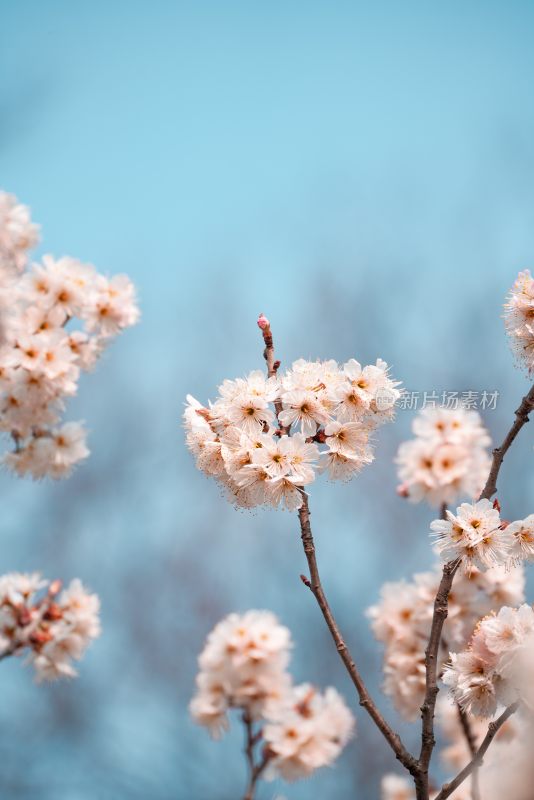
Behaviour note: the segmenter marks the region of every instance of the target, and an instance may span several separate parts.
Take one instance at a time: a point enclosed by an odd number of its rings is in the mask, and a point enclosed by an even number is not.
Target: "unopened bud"
[[[32,644],[37,645],[42,645],[47,643],[53,639],[53,635],[47,630],[41,629],[34,631],[30,634],[29,638]]]
[[[409,497],[409,492],[407,484],[400,484],[396,489],[398,496],[405,498]]]
[[[51,602],[44,615],[44,619],[52,621],[62,619],[63,615],[63,611],[61,607],[56,603]]]
[[[259,328],[263,331],[267,330],[270,326],[269,320],[265,317],[263,313],[260,313],[260,314],[257,320],[257,324]]]
[[[58,579],[57,579],[51,582],[48,590],[48,594],[51,596],[57,595],[61,590],[62,586],[62,581]]]

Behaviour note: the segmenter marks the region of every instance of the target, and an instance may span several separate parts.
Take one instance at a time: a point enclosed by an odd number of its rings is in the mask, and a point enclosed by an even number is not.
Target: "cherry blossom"
[[[73,580],[67,588],[62,591],[60,580],[51,582],[42,579],[38,573],[28,574],[10,573],[0,577],[0,658],[15,655],[27,654],[27,662],[34,666],[37,682],[54,680],[61,677],[73,677],[78,674],[72,662],[80,660],[91,641],[100,635],[99,600],[95,594],[89,594],[78,579]]]
[[[258,371],[251,372],[247,377],[224,381],[214,402],[204,406],[189,395],[184,416],[187,445],[196,458],[197,467],[206,474],[216,478],[224,487],[230,500],[237,505],[248,508],[259,505],[282,506],[294,511],[302,506],[302,489],[315,480],[317,473],[327,471],[332,480],[348,480],[373,460],[370,435],[380,425],[392,418],[395,403],[399,396],[398,383],[389,377],[387,365],[379,359],[376,365],[363,368],[354,359],[341,366],[332,360],[311,362],[300,359],[283,375],[267,378]],[[380,392],[387,392],[387,404],[380,400]],[[349,398],[354,395],[357,410]]]
[[[28,249],[37,243],[37,227],[30,222],[28,209],[17,204],[13,196],[0,193],[0,380],[0,430],[10,435],[14,446],[12,451],[4,456],[3,463],[21,476],[62,478],[69,474],[74,466],[90,454],[86,444],[86,431],[79,422],[60,423],[67,399],[76,394],[81,373],[93,369],[100,355],[118,333],[137,322],[139,315],[133,283],[124,275],[108,278],[98,273],[94,267],[69,257],[56,258],[46,254],[39,263],[27,264]],[[11,275],[9,282],[2,281],[2,275]]]

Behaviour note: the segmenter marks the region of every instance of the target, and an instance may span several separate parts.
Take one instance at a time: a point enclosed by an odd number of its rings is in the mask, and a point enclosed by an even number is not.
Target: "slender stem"
[[[488,479],[479,499],[489,499],[494,495],[497,490],[497,479],[502,463],[507,452],[521,429],[529,420],[529,415],[534,407],[534,384],[528,393],[523,398],[519,407],[514,414],[516,418],[500,447],[494,449],[492,463]]]
[[[425,698],[422,708],[422,743],[419,761],[423,778],[426,783],[426,793],[420,794],[423,800],[428,796],[428,769],[435,743],[434,730],[435,705],[439,689],[437,685],[437,659],[443,626],[448,613],[448,598],[460,561],[450,562],[444,566],[442,577],[434,603],[434,611],[429,641],[425,654],[426,686]],[[534,384],[515,412],[515,420],[500,447],[494,449],[492,463],[486,484],[478,500],[490,499],[497,489],[497,480],[505,455],[521,429],[529,420],[529,414],[534,407]],[[441,517],[445,517],[446,508],[444,504],[441,509]]]
[[[309,568],[310,578],[301,575],[302,581],[311,591],[316,599],[335,644],[340,657],[358,693],[360,705],[366,710],[394,752],[398,760],[414,775],[417,770],[417,761],[407,750],[402,742],[400,737],[389,725],[371,698],[359,671],[347,646],[329,605],[322,586],[316,556],[315,546],[311,527],[308,500],[306,493],[301,489],[303,503],[298,513],[300,522],[302,543]]]
[[[275,360],[273,339],[270,324],[266,321],[265,321],[261,330],[265,346],[263,356],[266,362],[268,377],[275,377],[281,362]]]
[[[458,774],[451,782],[444,784],[441,790],[434,800],[445,800],[462,784],[465,779],[471,775],[474,769],[481,766],[485,754],[499,730],[509,718],[519,708],[519,703],[517,702],[504,709],[506,710],[494,721],[489,724],[488,730],[480,746],[471,760]]]
[[[439,689],[437,684],[438,676],[438,660],[443,627],[448,614],[448,600],[454,578],[460,563],[458,560],[444,565],[442,576],[434,602],[434,608],[430,634],[427,647],[425,651],[425,696],[421,710],[422,730],[419,762],[421,773],[422,795],[424,799],[428,796],[428,772],[433,750],[435,745],[434,728],[435,707]],[[440,510],[440,515],[442,519],[446,518],[447,505],[443,503]]]
[[[419,760],[423,780],[428,794],[428,769],[435,743],[434,726],[435,707],[439,689],[437,685],[438,656],[442,634],[443,626],[448,614],[448,600],[454,578],[460,564],[460,560],[447,563],[444,567],[442,576],[434,602],[434,609],[429,640],[425,653],[426,688],[424,701],[421,708],[422,730],[422,742]]]
[[[252,720],[248,712],[244,712],[242,718],[245,729],[245,755],[248,767],[248,779],[246,791],[243,800],[254,800],[257,783],[267,765],[269,758],[268,754],[264,753],[261,761],[255,764],[255,755],[254,748],[260,739],[259,735],[254,733]]]
[[[457,704],[458,717],[469,749],[472,756],[476,754],[478,748],[476,738],[472,729],[470,720],[467,714],[461,706],[460,704]]]
[[[298,512],[301,532],[301,538],[309,568],[310,578],[301,575],[302,581],[311,591],[315,597],[336,646],[337,650],[358,693],[360,704],[365,709],[387,741],[398,759],[413,775],[417,768],[417,761],[406,749],[399,736],[389,725],[373,701],[346,644],[326,598],[321,582],[315,551],[315,546],[311,526],[308,498],[303,488],[301,488],[302,504]],[[260,327],[265,345],[264,354],[269,378],[276,375],[280,362],[275,360],[273,339],[270,325],[265,319]],[[277,418],[282,409],[282,403],[278,400],[275,404]],[[288,429],[280,427],[283,433],[289,433]]]
[[[465,739],[472,757],[476,756],[477,750],[478,750],[476,737],[473,731],[469,717],[460,704],[457,704],[457,708],[459,720]],[[475,766],[472,771],[471,780],[471,788],[472,800],[481,800],[480,795],[480,790],[478,776],[478,768]]]
[[[275,359],[273,339],[271,328],[266,318],[263,324],[260,328],[265,346],[263,353],[267,368],[267,373],[269,378],[276,377],[280,365],[280,361]],[[282,401],[278,398],[274,403],[277,420],[283,409]],[[280,425],[279,423],[280,430],[282,434],[289,435],[289,427]]]

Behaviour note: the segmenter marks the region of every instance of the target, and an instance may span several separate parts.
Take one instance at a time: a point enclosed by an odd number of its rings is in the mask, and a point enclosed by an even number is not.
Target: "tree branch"
[[[461,727],[472,758],[476,755],[478,747],[477,746],[477,741],[470,722],[468,715],[458,702],[457,707],[458,715]],[[471,788],[472,800],[480,800],[480,789],[478,779],[478,768],[475,766],[472,771],[471,780]]]
[[[445,564],[435,600],[430,635],[425,654],[425,698],[421,708],[422,730],[422,742],[418,760],[407,751],[400,737],[390,726],[373,701],[346,644],[326,598],[321,582],[310,521],[308,496],[301,487],[302,505],[298,512],[303,546],[310,572],[310,579],[301,574],[301,579],[314,595],[345,667],[358,693],[360,703],[371,717],[398,759],[414,778],[417,800],[429,800],[428,770],[435,744],[434,729],[435,706],[439,689],[437,685],[437,663],[443,627],[448,614],[448,601],[455,575],[461,563],[459,559]],[[488,479],[479,499],[490,499],[496,490],[497,477],[505,455],[521,429],[525,425],[534,406],[534,384],[515,413],[516,419],[501,446],[493,450],[493,460]],[[496,722],[490,724],[487,735],[469,763],[451,784],[444,786],[435,800],[445,800],[463,780],[479,766],[485,753],[499,728],[517,708],[517,703],[507,709]],[[276,375],[281,362],[275,360],[273,339],[270,322],[261,314],[258,322],[265,345],[264,354],[269,378]],[[470,729],[467,717],[460,718],[466,734]],[[277,417],[282,409],[282,403],[278,400],[275,404]],[[445,517],[446,508],[443,504],[440,514]],[[473,743],[470,737],[468,743],[472,751]],[[478,794],[475,778],[474,791]],[[289,434],[288,429],[282,429],[283,433]]]
[[[301,537],[310,573],[310,580],[305,576],[301,576],[302,581],[311,591],[316,599],[335,644],[340,657],[358,693],[360,705],[365,709],[388,743],[398,759],[409,772],[415,776],[418,771],[418,762],[407,750],[403,744],[400,737],[389,725],[371,698],[357,667],[346,644],[326,598],[321,582],[316,556],[314,540],[311,528],[308,500],[306,493],[301,489],[303,503],[298,512],[301,531]]]
[[[428,769],[435,743],[434,728],[435,705],[439,689],[437,685],[437,662],[443,626],[448,613],[448,598],[460,561],[446,563],[434,603],[434,610],[429,641],[425,654],[426,687],[424,704],[421,709],[422,727],[422,745],[419,759],[420,767],[427,785],[426,794],[421,796],[428,796]],[[534,407],[534,384],[528,394],[523,398],[519,407],[515,413],[515,421],[500,447],[494,449],[492,463],[488,479],[479,499],[489,499],[495,493],[498,475],[505,455],[521,429],[529,420],[529,414]],[[441,508],[442,519],[446,517],[446,508],[444,504]]]
[[[260,313],[257,323],[261,331],[265,347],[263,353],[267,368],[267,373],[269,378],[276,377],[280,364],[280,360],[275,360],[273,339],[270,324],[266,317]],[[282,403],[278,398],[274,403],[277,420],[283,409]],[[288,434],[290,429],[284,426],[280,426],[281,434]]]
[[[477,745],[476,738],[473,732],[469,718],[467,714],[461,706],[460,704],[457,704],[458,717],[467,743],[472,757],[477,753]]]
[[[429,766],[435,744],[434,729],[435,706],[439,689],[437,683],[438,677],[437,673],[439,653],[443,627],[448,614],[448,600],[455,574],[459,566],[460,561],[453,561],[444,566],[442,576],[434,602],[434,608],[428,644],[425,653],[425,695],[421,711],[422,729],[419,762],[421,773],[421,782],[423,786],[422,797],[428,797],[428,776]],[[442,519],[446,518],[447,504],[443,503],[440,509],[440,515]]]
[[[434,730],[435,707],[438,693],[437,679],[438,657],[443,626],[448,614],[448,600],[454,578],[460,564],[460,560],[456,560],[445,565],[439,587],[434,602],[434,609],[429,640],[425,653],[426,688],[424,701],[421,708],[422,730],[422,742],[419,760],[421,770],[428,794],[428,769],[435,743]]]
[[[509,718],[519,708],[519,702],[516,702],[505,709],[498,719],[490,723],[485,737],[472,759],[450,783],[444,784],[441,790],[434,800],[446,800],[463,782],[474,770],[482,765],[484,756],[499,730]]]
[[[262,759],[259,763],[255,764],[255,757],[254,748],[261,737],[253,732],[252,720],[248,712],[244,712],[242,718],[245,729],[245,754],[248,767],[248,781],[246,791],[243,800],[254,800],[255,790],[259,779],[266,768],[269,758],[267,753],[264,754]]]
[[[298,512],[301,532],[301,538],[311,578],[301,575],[302,582],[311,590],[316,599],[335,644],[337,650],[358,693],[360,705],[365,709],[383,735],[398,759],[414,776],[418,769],[418,762],[406,749],[399,736],[389,725],[371,698],[357,667],[350,653],[328,603],[322,586],[315,551],[315,546],[311,527],[308,497],[304,489],[299,488],[302,498],[302,505]],[[264,356],[269,377],[276,375],[280,362],[275,360],[273,339],[270,324],[264,316],[260,315],[258,322],[265,343]],[[279,400],[275,405],[277,416],[283,408]],[[288,429],[282,429],[286,434]]]
[[[502,463],[507,452],[521,429],[529,420],[529,415],[534,407],[534,384],[526,396],[524,396],[519,407],[515,413],[515,421],[505,438],[501,446],[493,450],[493,459],[488,479],[479,499],[489,499],[494,495],[497,490],[497,480]]]

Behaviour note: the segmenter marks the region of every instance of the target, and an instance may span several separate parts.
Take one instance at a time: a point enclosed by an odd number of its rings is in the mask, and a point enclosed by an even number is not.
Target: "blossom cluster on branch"
[[[381,588],[381,602],[368,609],[372,630],[377,640],[385,644],[383,692],[392,699],[396,708],[405,719],[412,721],[419,715],[425,692],[425,649],[427,645],[433,617],[433,603],[440,582],[441,568],[416,575],[411,582],[404,581],[387,583]],[[501,566],[482,571],[474,567],[468,573],[460,573],[456,578],[454,590],[449,597],[447,619],[444,626],[442,643],[438,655],[438,666],[440,673],[448,660],[450,648],[464,649],[479,618],[499,608],[505,603],[518,604],[524,601],[524,570],[520,566],[510,572]]]
[[[327,599],[320,576],[307,490],[319,471],[327,470],[333,479],[351,477],[372,460],[371,435],[380,424],[391,419],[400,393],[383,360],[363,369],[359,363],[297,361],[283,374],[275,357],[271,324],[260,314],[267,375],[260,372],[220,385],[218,399],[206,406],[189,396],[185,415],[186,440],[200,470],[219,481],[236,505],[251,507],[264,504],[298,510],[300,534],[309,573],[299,576],[316,600],[337,651],[364,708],[414,783],[392,774],[385,777],[382,787],[383,800],[482,800],[508,795],[516,775],[489,774],[501,756],[517,766],[525,756],[523,741],[534,732],[534,692],[528,684],[534,662],[534,610],[524,603],[524,563],[534,561],[534,513],[512,523],[502,518],[499,500],[492,501],[503,459],[534,408],[534,386],[525,394],[502,444],[489,453],[490,438],[478,413],[468,408],[426,408],[413,420],[414,439],[401,445],[396,458],[400,478],[399,495],[440,508],[441,518],[430,523],[435,549],[443,563],[431,571],[383,587],[380,602],[368,610],[374,635],[384,644],[384,690],[406,721],[421,717],[421,748],[413,755],[373,699]],[[248,632],[255,620],[232,615],[211,634],[200,660],[199,690],[190,707],[195,719],[217,732],[226,725],[228,708],[241,708],[248,733],[246,752],[252,777],[244,800],[253,800],[256,778],[271,766],[287,778],[308,774],[301,766],[293,773],[295,760],[300,758],[298,725],[294,721],[281,735],[288,749],[282,750],[272,727],[292,709],[292,714],[308,719],[309,703],[297,698],[286,670],[289,633],[282,636],[272,615],[266,642],[276,643],[275,651],[263,656],[255,635]],[[505,325],[522,360],[534,370],[534,281],[526,271],[520,275],[506,304]],[[459,773],[438,790],[429,777],[434,747],[436,715],[449,742],[444,751],[445,763]],[[349,717],[332,736],[337,744],[349,734]],[[253,743],[262,741],[263,759],[256,763],[251,755]],[[280,766],[282,752],[291,759],[291,771]],[[450,686],[450,695],[439,699],[440,683]],[[495,739],[494,755],[480,766]],[[474,715],[495,717],[489,726]],[[300,687],[298,694],[306,698],[309,687]],[[261,729],[253,734],[251,724],[261,723]],[[517,800],[530,800],[530,795],[517,794]],[[460,503],[454,513],[446,507]],[[511,750],[501,749],[512,740]]]
[[[498,732],[493,744],[477,771],[475,778],[476,795],[469,780],[460,785],[451,795],[452,800],[472,800],[475,796],[488,800],[501,800],[507,797],[517,800],[530,800],[529,792],[534,780],[534,767],[531,756],[531,743],[534,732],[532,721],[522,715],[513,715]],[[437,723],[441,733],[443,746],[440,753],[441,760],[446,770],[454,773],[463,768],[470,760],[472,753],[463,729],[457,705],[446,695],[440,695],[436,708]],[[380,800],[415,800],[416,796],[412,781],[396,773],[388,773],[382,777]],[[472,746],[478,747],[483,739],[487,729],[487,722],[483,718],[469,717],[470,734],[472,738]],[[437,788],[430,791],[430,798],[434,798],[438,793]]]
[[[451,653],[451,661],[444,671],[443,682],[451,688],[453,696],[461,707],[477,716],[491,717],[499,706],[505,706],[520,700],[534,709],[534,690],[532,686],[532,669],[534,662],[534,610],[530,605],[524,604],[516,608],[505,606],[496,613],[486,616],[478,623],[466,649],[458,653]]]
[[[498,506],[485,499],[473,503],[463,503],[457,510],[456,515],[447,510],[445,520],[434,520],[431,524],[431,530],[436,540],[436,548],[445,562],[460,559],[468,572],[474,565],[483,570],[499,564],[512,566],[524,560],[534,561],[534,515],[510,524],[501,520]]]
[[[51,582],[42,579],[38,573],[28,574],[10,573],[0,577],[0,659],[13,655],[27,655],[27,661],[34,666],[37,681],[52,680],[65,676],[72,677],[77,674],[72,662],[81,658],[90,642],[100,635],[99,600],[96,595],[88,593],[78,579],[73,580],[67,588],[62,590],[61,582],[57,580]]]
[[[28,207],[18,202],[16,196],[0,190],[0,282],[2,286],[11,278],[22,272],[27,263],[28,251],[38,243],[39,237],[39,226],[32,222]]]
[[[310,362],[300,359],[284,375],[267,377],[260,371],[253,371],[246,378],[223,381],[216,401],[204,407],[190,395],[184,417],[188,447],[195,456],[198,469],[220,481],[235,504],[248,508],[264,504],[275,506],[284,505],[291,511],[302,506],[301,488],[315,480],[317,470],[328,472],[331,479],[348,480],[373,459],[370,437],[377,427],[393,418],[395,401],[399,398],[398,383],[389,376],[387,364],[379,358],[375,364],[363,367],[353,359],[340,366],[335,360]]]
[[[505,306],[505,322],[512,349],[519,363],[525,366],[531,374],[534,370],[534,281],[528,269],[519,274],[511,290]]]
[[[28,249],[37,243],[37,227],[31,222],[28,210],[11,195],[0,192],[0,317],[2,328],[0,347],[0,430],[11,435],[14,447],[2,461],[19,475],[60,478],[68,475],[75,464],[87,457],[86,432],[82,424],[73,422],[60,423],[66,399],[75,395],[81,373],[92,369],[103,351],[118,333],[137,322],[139,314],[133,285],[125,274],[107,278],[90,265],[69,257],[55,258],[46,254],[39,263],[28,264]]]
[[[435,507],[456,502],[461,497],[475,498],[479,496],[487,477],[491,462],[487,449],[491,442],[490,438],[477,411],[461,407],[454,409],[428,407],[420,411],[413,421],[412,428],[415,438],[401,444],[397,454],[398,473],[401,480],[397,492],[412,502],[425,501]]]
[[[306,777],[319,768],[333,763],[352,734],[354,726],[353,716],[336,690],[329,687],[323,694],[309,684],[294,685],[287,669],[292,644],[289,630],[270,612],[251,610],[242,615],[232,613],[216,625],[208,637],[204,648],[199,657],[199,673],[197,677],[197,692],[189,707],[196,722],[207,727],[214,736],[219,736],[228,726],[228,713],[231,708],[240,710],[249,724],[259,726],[254,733],[254,745],[260,747],[267,779],[278,776],[290,781]]]

